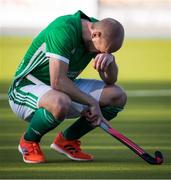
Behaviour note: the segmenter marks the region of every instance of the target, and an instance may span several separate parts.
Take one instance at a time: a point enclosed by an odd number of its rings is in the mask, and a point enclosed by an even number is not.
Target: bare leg
[[[111,85],[109,86],[105,86],[102,92],[100,99],[100,106],[106,106],[111,105],[109,106],[123,107],[125,106],[127,98],[126,94],[119,86],[115,85]]]
[[[54,90],[50,90],[44,95],[43,95],[39,101],[39,104],[38,104],[40,108],[44,108],[48,111],[52,113],[52,114],[56,119],[63,120],[68,112],[71,104],[71,100],[70,100],[69,96],[61,92]]]

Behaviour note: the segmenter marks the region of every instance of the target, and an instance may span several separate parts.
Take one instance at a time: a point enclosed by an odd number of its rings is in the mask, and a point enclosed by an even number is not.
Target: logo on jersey
[[[73,55],[75,53],[76,49],[75,47],[71,52]]]

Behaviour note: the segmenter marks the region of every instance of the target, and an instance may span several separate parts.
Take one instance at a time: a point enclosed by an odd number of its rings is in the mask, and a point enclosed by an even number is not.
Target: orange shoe
[[[23,159],[25,163],[40,163],[45,162],[45,158],[42,152],[38,143],[37,142],[27,141],[22,137],[20,140],[20,142],[18,148],[19,152],[23,155]]]
[[[63,136],[61,131],[57,136],[54,141],[51,145],[50,147],[56,151],[60,153],[64,154],[69,158],[76,161],[91,161],[93,160],[93,156],[89,154],[85,153],[81,151],[80,144],[81,144],[79,140],[66,140]]]

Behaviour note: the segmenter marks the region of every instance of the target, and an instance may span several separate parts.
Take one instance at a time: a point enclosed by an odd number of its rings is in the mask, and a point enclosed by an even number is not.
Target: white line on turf
[[[163,89],[159,90],[130,90],[126,91],[129,97],[150,97],[154,96],[152,97],[157,96],[171,96],[171,89]]]
[[[105,149],[112,150],[128,150],[126,149],[128,148],[123,145],[119,145],[113,144],[115,145],[109,145],[103,146],[97,145],[87,146],[83,146],[83,149],[88,150],[107,150]],[[152,145],[150,146],[144,145],[143,148],[149,150],[156,148],[155,149],[161,148],[159,149],[171,150],[171,147],[162,145],[162,146],[158,144],[159,145]],[[6,146],[0,146],[0,150],[13,150],[17,149],[17,147],[13,145],[10,146],[10,145]],[[40,147],[42,147],[42,149],[50,149],[49,146],[44,145]]]
[[[171,96],[171,89],[163,89],[161,90],[128,90],[126,91],[129,98],[130,97],[149,97],[164,96]],[[3,93],[1,94],[0,95],[0,100],[7,100],[8,98],[7,94]]]

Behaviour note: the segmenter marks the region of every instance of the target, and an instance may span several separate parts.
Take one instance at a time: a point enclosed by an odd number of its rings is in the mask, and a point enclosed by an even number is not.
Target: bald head
[[[124,38],[124,29],[122,25],[116,20],[111,18],[107,18],[100,21],[96,22],[92,24],[92,30],[94,30],[94,32],[98,32],[97,31],[101,34],[98,34],[102,37],[101,38],[105,39],[106,46],[108,46],[108,51],[110,52],[114,52],[118,50],[122,45]]]

